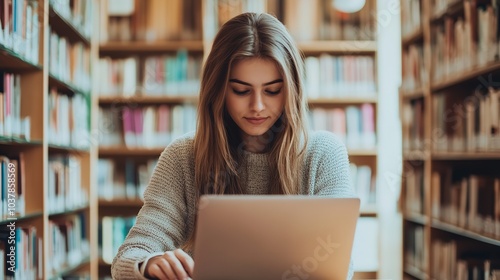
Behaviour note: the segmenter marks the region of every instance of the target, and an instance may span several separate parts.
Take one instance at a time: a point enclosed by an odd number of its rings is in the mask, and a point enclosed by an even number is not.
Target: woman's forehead
[[[264,58],[248,58],[240,60],[234,62],[231,68],[230,75],[230,79],[237,79],[244,82],[255,85],[259,85],[283,78],[276,63],[273,60]]]

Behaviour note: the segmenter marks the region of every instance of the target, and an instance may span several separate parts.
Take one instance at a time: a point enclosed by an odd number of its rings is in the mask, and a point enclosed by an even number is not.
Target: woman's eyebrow
[[[232,82],[241,84],[249,86],[253,86],[251,84],[237,79],[230,79],[229,82]],[[268,82],[267,82],[262,85],[265,86],[277,83],[283,82],[283,79],[278,79]]]

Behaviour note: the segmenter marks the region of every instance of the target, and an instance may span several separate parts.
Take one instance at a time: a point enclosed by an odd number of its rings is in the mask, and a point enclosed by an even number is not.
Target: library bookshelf
[[[91,71],[93,60],[92,55],[97,51],[92,18],[95,14],[96,1],[2,0],[0,4],[0,115],[1,200],[0,223],[0,278],[4,279],[15,275],[16,279],[55,279],[77,277],[81,279],[97,279],[97,207],[95,200],[92,165],[97,155],[96,146],[92,144],[91,132],[93,125],[90,102],[93,94]],[[7,261],[12,261],[12,251],[15,255],[15,266]]]
[[[497,28],[499,21],[499,7],[496,1],[405,1],[402,7],[402,21],[403,83],[400,90],[400,102],[403,138],[403,176],[400,203],[403,214],[404,262],[403,279],[494,279],[500,275],[500,176],[498,171],[500,166],[499,147],[499,99],[497,79],[500,72]]]
[[[100,79],[98,93],[93,103],[93,112],[98,115],[99,140],[97,167],[99,238],[99,277],[109,277],[112,259],[142,204],[141,196],[159,156],[170,141],[185,132],[194,130],[198,89],[201,66],[210,49],[212,40],[220,25],[231,17],[245,11],[268,12],[275,15],[293,31],[292,18],[308,23],[308,19],[298,15],[299,7],[282,0],[235,1],[219,0],[192,0],[188,1],[172,0],[172,8],[165,14],[160,15],[154,11],[164,8],[162,1],[147,0],[128,6],[135,1],[124,1],[122,9],[100,3],[100,32],[98,75]],[[300,49],[308,61],[306,71],[319,77],[320,64],[332,71],[337,67],[346,78],[324,77],[308,80],[308,92],[313,93],[308,97],[313,123],[322,125],[313,129],[335,130],[354,145],[348,147],[352,172],[359,177],[360,192],[366,201],[361,210],[361,218],[376,222],[364,227],[376,240],[366,241],[374,247],[370,256],[369,267],[356,273],[356,279],[377,278],[379,268],[378,215],[378,207],[376,203],[376,184],[378,155],[376,139],[378,107],[377,80],[377,45],[374,18],[370,16],[376,10],[375,1],[368,1],[367,7],[355,15],[343,15],[344,20],[334,19],[339,15],[327,5],[331,26],[345,29],[343,36],[324,35],[297,40]],[[302,1],[301,5],[313,3],[314,13],[306,16],[315,17],[322,12],[321,7],[331,2],[322,0]],[[327,83],[330,89],[324,90],[316,86],[321,83]],[[181,72],[171,65],[177,65],[187,71]],[[352,125],[364,122],[363,128]],[[339,120],[335,123],[327,120],[332,118]],[[355,131],[358,135],[348,135],[350,131]],[[365,143],[360,138],[372,140]],[[363,26],[354,26],[361,21]],[[117,234],[115,227],[121,227]]]

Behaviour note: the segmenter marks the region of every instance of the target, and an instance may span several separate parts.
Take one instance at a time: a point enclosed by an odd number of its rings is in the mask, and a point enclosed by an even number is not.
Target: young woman
[[[306,117],[307,109],[303,86],[304,69],[303,59],[291,37],[282,23],[269,14],[244,13],[235,17],[222,26],[215,38],[212,49],[206,61],[202,73],[196,132],[184,136],[172,142],[163,152],[144,195],[144,204],[138,215],[137,220],[113,261],[112,272],[114,279],[188,279],[192,276],[194,265],[192,255],[198,197],[203,194],[300,194],[342,197],[355,197],[349,178],[349,164],[346,149],[340,140],[328,132],[308,132],[306,128]],[[350,268],[349,280],[353,274]]]

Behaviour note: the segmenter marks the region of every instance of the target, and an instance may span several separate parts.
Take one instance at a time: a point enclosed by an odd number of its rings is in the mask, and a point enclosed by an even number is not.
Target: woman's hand
[[[154,257],[149,260],[145,269],[145,273],[144,273],[147,278],[160,279],[158,280],[191,279],[193,276],[194,262],[192,258],[186,253],[181,249],[177,249],[173,251],[166,251],[163,255]]]

